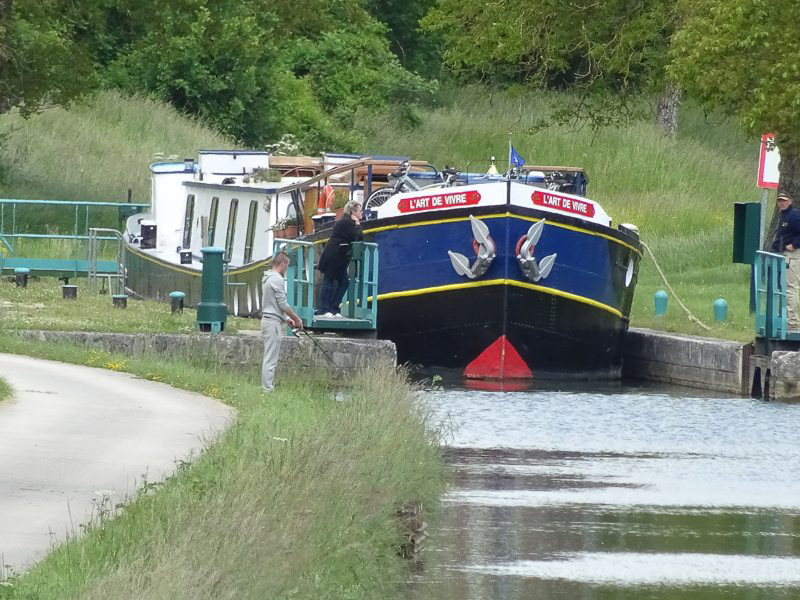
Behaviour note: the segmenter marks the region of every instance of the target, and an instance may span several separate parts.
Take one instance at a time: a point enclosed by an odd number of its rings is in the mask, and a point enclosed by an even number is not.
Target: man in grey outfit
[[[262,280],[262,313],[261,328],[264,345],[264,354],[262,364],[262,388],[269,392],[273,391],[275,370],[278,361],[282,337],[282,326],[287,320],[290,325],[299,329],[303,328],[302,321],[288,305],[285,287],[284,277],[289,265],[289,256],[283,252],[279,252],[273,257],[272,268],[264,273]]]

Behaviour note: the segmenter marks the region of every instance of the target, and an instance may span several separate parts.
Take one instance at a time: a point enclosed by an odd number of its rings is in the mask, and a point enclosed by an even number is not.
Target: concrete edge
[[[677,334],[641,328],[629,328],[625,338],[623,353],[623,377],[628,378],[646,380],[731,393],[745,396],[749,395],[749,364],[754,344],[712,338]]]

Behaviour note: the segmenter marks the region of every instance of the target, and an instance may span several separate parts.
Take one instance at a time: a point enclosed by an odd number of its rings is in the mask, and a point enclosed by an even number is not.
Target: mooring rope
[[[665,285],[676,300],[686,313],[689,320],[695,323],[705,330],[711,332],[711,328],[696,317],[692,313],[680,299],[668,281],[664,273],[660,267],[652,251],[646,243],[640,239],[641,245],[646,249],[652,260]]]

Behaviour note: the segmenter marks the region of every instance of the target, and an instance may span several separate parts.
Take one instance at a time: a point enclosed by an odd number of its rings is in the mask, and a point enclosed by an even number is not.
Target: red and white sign
[[[760,149],[757,186],[761,188],[777,189],[779,181],[779,167],[780,157],[778,149],[775,143],[774,134],[762,134]]]
[[[595,208],[592,203],[561,195],[550,191],[542,190],[536,190],[531,196],[532,200],[535,205],[558,210],[590,218],[594,217],[595,213]]]
[[[443,193],[399,199],[398,209],[401,213],[405,213],[445,208],[451,208],[478,204],[481,200],[481,196],[479,192],[474,190],[465,192]]]

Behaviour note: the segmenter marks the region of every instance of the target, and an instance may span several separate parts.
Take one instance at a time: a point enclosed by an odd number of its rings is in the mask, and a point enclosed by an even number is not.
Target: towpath
[[[63,541],[67,535],[80,532],[79,524],[87,522],[104,495],[113,503],[120,502],[142,484],[144,474],[148,482],[161,480],[173,472],[176,459],[185,459],[202,450],[213,433],[224,428],[232,418],[232,410],[209,398],[118,372],[0,353],[0,372],[14,389],[13,399],[0,403],[0,564],[17,572],[22,571],[44,555],[53,543]]]

